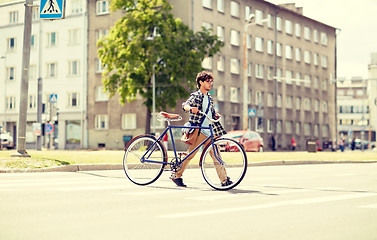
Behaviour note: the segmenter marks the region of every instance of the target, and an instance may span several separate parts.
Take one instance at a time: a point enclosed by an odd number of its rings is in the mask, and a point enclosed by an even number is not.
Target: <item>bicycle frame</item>
[[[177,152],[175,146],[175,142],[173,134],[172,129],[176,128],[179,129],[183,129],[185,128],[190,129],[194,128],[195,129],[209,129],[211,133],[211,135],[209,136],[194,149],[187,155],[182,159],[181,159],[183,163],[187,158],[193,154],[210,139],[211,139],[211,144],[214,151],[214,154],[217,161],[222,165],[226,164],[225,163],[219,156],[218,148],[214,146],[214,138],[212,125],[210,123],[209,127],[185,126],[174,126],[170,125],[170,123],[168,120],[168,126],[163,132],[161,135],[146,152],[142,157],[142,162],[154,163],[158,163],[172,165],[173,163],[171,162],[165,163],[161,161],[157,161],[149,160],[149,156],[153,153],[155,147],[158,141],[161,141],[164,135],[169,133],[172,140],[174,156],[175,159],[179,159],[178,158]]]

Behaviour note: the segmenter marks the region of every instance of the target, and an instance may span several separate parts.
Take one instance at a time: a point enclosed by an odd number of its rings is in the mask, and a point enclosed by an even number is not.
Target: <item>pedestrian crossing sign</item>
[[[65,18],[65,0],[41,0],[40,5],[40,19],[51,19],[49,20],[57,19],[61,19]]]

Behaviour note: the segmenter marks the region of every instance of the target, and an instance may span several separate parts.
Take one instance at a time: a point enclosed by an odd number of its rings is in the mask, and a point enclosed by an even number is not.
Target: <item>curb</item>
[[[37,169],[0,169],[0,173],[28,173],[51,172],[70,172],[87,171],[110,170],[123,170],[123,164],[74,164],[72,165],[67,165],[54,167],[50,167]],[[338,160],[340,161],[323,161],[305,160],[301,161],[297,160],[276,160],[278,161],[273,161],[253,162],[248,164],[248,167],[267,166],[297,165],[318,164],[349,164],[372,163],[377,163],[377,161],[372,160],[370,161],[366,160],[354,161]],[[199,168],[199,166],[195,165],[190,165],[186,168]]]

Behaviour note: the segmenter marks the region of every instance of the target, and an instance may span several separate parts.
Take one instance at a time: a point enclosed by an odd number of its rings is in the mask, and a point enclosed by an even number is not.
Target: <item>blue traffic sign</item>
[[[50,102],[53,103],[57,103],[57,94],[50,94]]]
[[[40,19],[61,19],[65,18],[65,0],[41,0],[40,5]]]
[[[48,123],[46,123],[45,126],[45,131],[47,134],[51,134],[53,132],[54,128],[52,124]]]

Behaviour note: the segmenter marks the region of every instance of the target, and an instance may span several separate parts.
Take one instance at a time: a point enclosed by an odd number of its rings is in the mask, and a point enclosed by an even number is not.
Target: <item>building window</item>
[[[7,50],[10,51],[14,51],[16,46],[16,39],[14,38],[8,38],[7,41]]]
[[[37,99],[36,95],[29,95],[28,102],[28,108],[31,109],[36,109],[37,103]]]
[[[323,68],[327,68],[328,66],[328,60],[327,56],[321,56],[321,65]]]
[[[313,84],[314,84],[314,88],[317,89],[319,88],[319,78],[318,77],[314,77]]]
[[[304,98],[304,110],[309,111],[311,110],[311,100],[308,98]]]
[[[68,31],[69,39],[69,45],[78,45],[80,42],[80,29],[72,29]]]
[[[10,97],[6,97],[6,106],[7,110],[15,110],[16,108],[16,97],[14,96],[8,96]]]
[[[137,115],[134,113],[130,113],[132,114],[122,114],[122,129],[136,129],[137,127]]]
[[[212,9],[212,0],[202,0],[202,5],[205,9],[206,8]]]
[[[96,115],[95,118],[95,128],[98,130],[104,129],[108,129],[108,115]]]
[[[276,129],[277,133],[281,133],[282,131],[282,121],[280,120],[278,120],[276,125]]]
[[[252,10],[250,6],[246,6],[245,9],[245,20],[249,19],[247,18],[253,13],[251,12]]]
[[[295,48],[295,58],[297,62],[300,62],[301,60],[301,49],[299,48]]]
[[[276,106],[280,108],[282,107],[282,96],[283,95],[279,94],[278,93],[277,98]]]
[[[304,135],[306,136],[310,136],[311,134],[311,124],[309,123],[304,123]]]
[[[283,81],[282,80],[282,69],[281,68],[277,68],[276,73],[276,80],[279,82]]]
[[[235,30],[231,30],[231,35],[230,44],[234,46],[239,46],[240,36],[240,32]]]
[[[322,90],[327,90],[327,79],[322,79]]]
[[[319,41],[319,35],[318,30],[314,29],[313,32],[313,41],[316,43],[320,42]]]
[[[57,63],[51,63],[47,64],[47,77],[56,77],[57,75]]]
[[[280,43],[276,43],[276,55],[280,57],[282,56],[282,44]]]
[[[240,11],[240,4],[238,2],[232,1],[230,3],[230,13],[232,17],[240,18],[239,17]]]
[[[247,76],[250,77],[252,76],[252,64],[250,61],[247,65]]]
[[[247,34],[246,43],[247,48],[250,49],[252,48],[252,36],[249,34]]]
[[[208,22],[204,22],[203,21],[202,26],[212,34],[213,34],[213,24]]]
[[[217,35],[220,41],[224,42],[225,40],[225,28],[221,26],[217,26]]]
[[[328,107],[327,102],[322,102],[322,111],[323,113],[327,113],[328,111]]]
[[[328,138],[328,126],[326,125],[322,125],[322,137],[326,138],[327,136]]]
[[[273,54],[273,41],[272,40],[268,40],[267,43],[267,53],[271,55]]]
[[[311,80],[310,75],[305,75],[304,78],[304,86],[306,87],[310,87],[311,85]]]
[[[276,19],[276,28],[278,31],[282,31],[282,18],[278,17]]]
[[[288,71],[287,69],[285,76],[285,80],[286,84],[292,84],[293,72],[292,71]]]
[[[301,85],[301,73],[296,73],[296,79],[300,81],[295,81],[296,85],[299,86]]]
[[[320,101],[317,99],[315,99],[314,102],[314,111],[317,112],[319,111],[320,105]]]
[[[96,14],[98,15],[109,14],[110,12],[109,5],[109,1],[105,0],[98,0],[96,3]]]
[[[267,19],[267,24],[268,28],[271,28],[272,30],[273,26],[273,16],[270,14],[268,14]]]
[[[274,68],[272,66],[268,66],[267,79],[269,80],[273,80],[274,78]]]
[[[101,61],[98,57],[96,60],[96,72],[98,73],[102,73],[104,70],[104,66],[103,66]]]
[[[230,58],[230,72],[233,74],[239,74],[240,72],[240,63],[239,59],[232,58],[231,60]]]
[[[259,106],[263,106],[264,105],[263,102],[263,92],[259,91],[257,91],[255,97],[255,104]]]
[[[288,45],[286,45],[285,48],[285,55],[286,59],[290,59],[291,61],[292,57],[293,53],[292,55],[293,50],[292,46]]]
[[[319,126],[320,125],[316,124],[314,126],[314,136],[317,137],[319,136]]]
[[[263,124],[263,118],[261,117],[256,117],[256,131],[258,132],[262,132],[264,131]]]
[[[306,27],[304,27],[304,36],[305,40],[306,40],[310,41],[311,39],[311,32],[310,28]]]
[[[263,52],[263,43],[264,39],[259,37],[256,37],[255,40],[255,50],[259,52]]]
[[[220,56],[218,57],[217,66],[217,70],[223,72],[225,69],[225,58],[224,56]]]
[[[300,110],[301,108],[301,99],[302,98],[298,97],[296,99],[296,110]]]
[[[95,31],[96,37],[96,44],[98,40],[103,38],[104,37],[108,35],[109,31],[109,29],[98,29]]]
[[[33,5],[32,12],[32,20],[36,20],[39,19],[39,15],[40,9],[39,7],[34,7]]]
[[[301,25],[298,23],[296,23],[295,26],[295,33],[296,37],[301,37]]]
[[[47,46],[49,47],[53,47],[57,45],[57,33],[55,32],[49,32],[51,33],[47,33]]]
[[[70,92],[72,93],[68,93],[68,107],[78,107],[79,105],[79,93],[77,92]]]
[[[255,77],[258,78],[263,78],[264,74],[264,70],[263,72],[264,66],[261,64],[255,64]]]
[[[263,26],[263,11],[259,10],[255,10],[255,23],[258,25]]]
[[[222,101],[224,101],[225,98],[224,85],[220,85],[217,89],[217,100]]]
[[[15,80],[15,68],[13,67],[8,67],[7,70],[7,79],[11,81],[14,80]]]
[[[285,20],[285,32],[290,35],[292,35],[293,30],[292,27],[292,22],[289,20]]]
[[[310,52],[306,50],[305,52],[304,50],[304,61],[306,64],[310,64],[311,62],[311,56]]]
[[[224,13],[224,0],[217,0],[217,10],[222,13]]]
[[[71,5],[71,13],[73,14],[77,13],[81,13],[82,11],[82,1],[80,0],[72,0]]]
[[[273,129],[272,128],[273,124],[273,120],[269,119],[267,121],[267,131],[268,133],[272,133]]]
[[[81,126],[81,121],[79,120],[69,120],[71,121],[66,121],[66,142],[69,143],[80,143],[81,141],[81,131],[82,133]]]
[[[102,86],[98,86],[97,88],[96,86],[96,91],[95,100],[98,102],[104,101],[108,101],[109,97],[108,96],[104,90],[104,87]]]
[[[285,133],[290,134],[292,133],[292,121],[287,121],[285,122],[286,124],[285,129]]]
[[[230,101],[233,102],[238,103],[239,101],[239,92],[240,92],[239,88],[234,87],[230,87]]]
[[[328,44],[328,38],[326,33],[321,32],[321,44],[325,46],[329,45]]]
[[[212,69],[213,61],[212,62],[212,57],[207,57],[203,59],[202,66],[204,69]]]
[[[68,72],[70,76],[75,76],[79,75],[79,62],[78,60],[75,60],[67,62],[69,63],[69,72]]]
[[[300,123],[296,123],[295,132],[298,136],[299,135],[301,134],[301,124]]]
[[[316,66],[318,66],[318,55],[319,57],[318,53],[314,53],[313,56],[313,64]]]
[[[10,12],[9,13],[9,23],[18,23],[18,11],[12,11]]]

